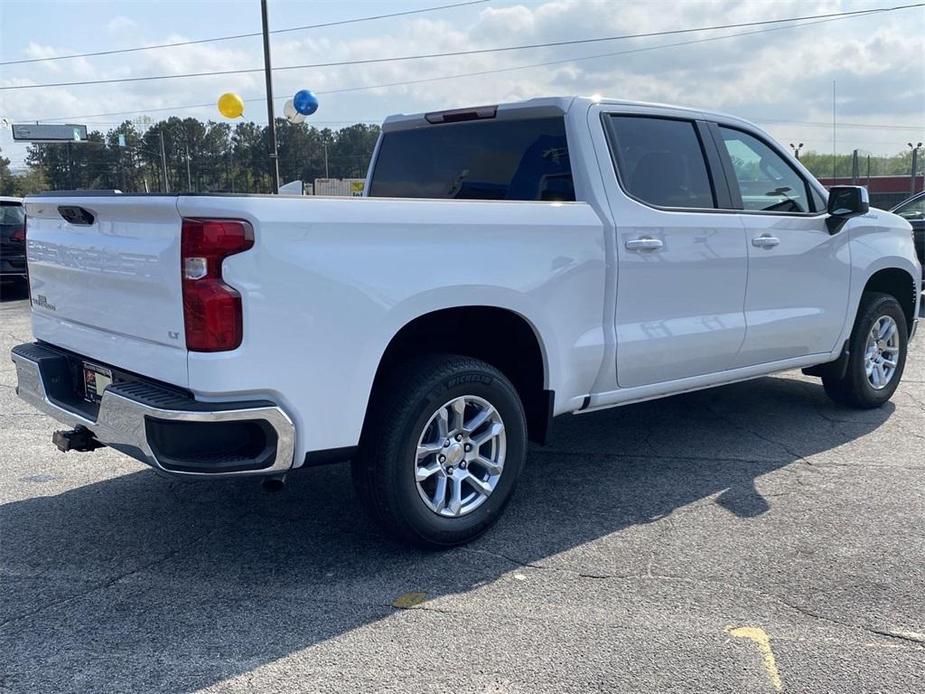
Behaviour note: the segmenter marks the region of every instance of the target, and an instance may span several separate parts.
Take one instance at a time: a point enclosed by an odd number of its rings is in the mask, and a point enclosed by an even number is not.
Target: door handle
[[[752,239],[752,245],[761,248],[772,248],[777,246],[781,243],[779,238],[764,234]]]
[[[629,250],[656,250],[662,248],[664,244],[660,239],[649,237],[642,237],[638,238],[625,241],[625,247]]]

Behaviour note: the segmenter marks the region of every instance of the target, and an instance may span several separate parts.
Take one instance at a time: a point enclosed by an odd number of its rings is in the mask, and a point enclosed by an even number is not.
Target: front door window
[[[733,184],[738,184],[744,210],[754,211],[799,213],[811,211],[806,181],[776,152],[760,140],[742,131],[720,126],[720,131],[737,179]]]

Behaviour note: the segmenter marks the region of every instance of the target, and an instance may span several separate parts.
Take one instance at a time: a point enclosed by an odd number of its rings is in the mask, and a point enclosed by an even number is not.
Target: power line
[[[342,88],[316,92],[320,95],[324,95],[410,85],[438,81],[488,75],[583,61],[620,56],[663,49],[711,42],[751,35],[796,29],[814,25],[850,19],[858,15],[852,14],[847,16],[840,16],[794,25],[775,27],[658,45],[570,58],[474,72],[461,73],[387,83]],[[206,103],[150,109],[42,119],[46,120],[75,120],[87,118],[104,117],[168,111],[187,110],[215,107],[213,102]],[[920,130],[914,126],[845,123],[843,127],[858,128],[885,128],[901,130]],[[831,124],[800,121],[778,121],[781,122],[831,127]],[[256,102],[265,100],[265,96],[245,98],[244,102]],[[752,119],[757,121],[778,122],[773,119]],[[374,123],[378,121],[367,120],[358,122]],[[883,10],[869,10],[868,13],[885,11]],[[288,97],[278,97],[280,101]]]
[[[925,130],[924,126],[903,126],[892,124],[880,124],[872,123],[868,124],[854,123],[845,123],[838,121],[838,128],[866,128],[887,129],[911,131],[920,131]],[[795,124],[816,127],[832,128],[832,122],[820,122],[792,120],[768,118],[762,118],[763,122],[774,123]]]
[[[167,48],[172,48],[213,42],[217,42],[263,36],[260,32],[229,35],[210,38],[122,49],[118,49],[60,56],[4,61],[0,61],[0,66],[25,64],[69,59],[112,55]],[[328,22],[273,30],[268,33],[272,34],[278,34],[364,22],[431,12],[486,3],[492,0],[467,0],[469,1],[418,9]]]
[[[353,119],[332,121],[330,120],[316,120],[313,119],[305,124],[314,126],[321,125],[327,126],[364,124],[371,125],[377,125],[381,123],[382,119]],[[89,126],[109,126],[114,129],[124,124],[127,120],[97,121],[85,120],[79,117],[70,117],[67,119],[81,119],[82,124]],[[62,120],[60,119],[44,119],[47,120]],[[132,122],[128,121],[134,125],[140,125]],[[209,106],[214,106],[214,104],[209,104]],[[280,99],[274,98],[275,101]]]
[[[635,34],[580,39],[471,50],[352,60],[275,67],[273,71],[334,67],[449,57],[458,57],[573,45],[579,45],[602,42],[683,34],[724,29],[777,24],[824,18],[836,18],[884,13],[925,6],[924,2],[893,7],[786,18],[774,20],[767,20]],[[0,87],[0,91],[123,83],[215,76],[261,72],[263,68],[242,69],[169,75],[159,75],[124,78],[7,86]]]
[[[77,115],[62,117],[42,118],[37,120],[44,121],[81,120],[102,117],[123,116],[135,114],[144,114],[161,112],[189,110],[216,107],[215,101],[206,103],[161,107],[127,111]],[[336,121],[317,121],[312,118],[312,123],[332,124],[364,122],[369,123],[378,123],[378,120]],[[266,101],[266,95],[243,99],[247,103]],[[284,101],[292,97],[287,96],[275,97],[273,101]],[[371,89],[378,88],[379,84],[374,86],[363,87],[360,89]],[[315,93],[322,95],[333,93],[329,91]],[[112,123],[118,125],[122,123]]]

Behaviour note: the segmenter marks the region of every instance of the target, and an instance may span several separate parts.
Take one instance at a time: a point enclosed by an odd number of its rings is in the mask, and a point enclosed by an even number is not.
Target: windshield
[[[25,220],[25,213],[22,205],[14,202],[0,202],[0,224],[4,225],[21,226]]]
[[[896,207],[893,212],[907,220],[925,220],[925,194],[916,198],[912,199],[905,202]]]

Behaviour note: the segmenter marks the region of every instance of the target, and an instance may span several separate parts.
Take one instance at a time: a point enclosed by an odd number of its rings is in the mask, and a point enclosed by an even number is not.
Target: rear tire
[[[527,441],[524,409],[515,388],[499,370],[481,360],[455,355],[434,355],[415,359],[395,369],[378,388],[371,404],[359,451],[352,463],[352,474],[356,491],[375,521],[393,537],[422,547],[441,548],[465,543],[481,535],[497,521],[511,496],[525,460]]]
[[[901,305],[892,295],[867,291],[862,297],[855,324],[849,342],[849,357],[846,372],[843,378],[823,377],[823,385],[826,393],[833,401],[858,409],[869,409],[882,406],[890,399],[900,383],[907,355],[908,333],[907,321]]]

